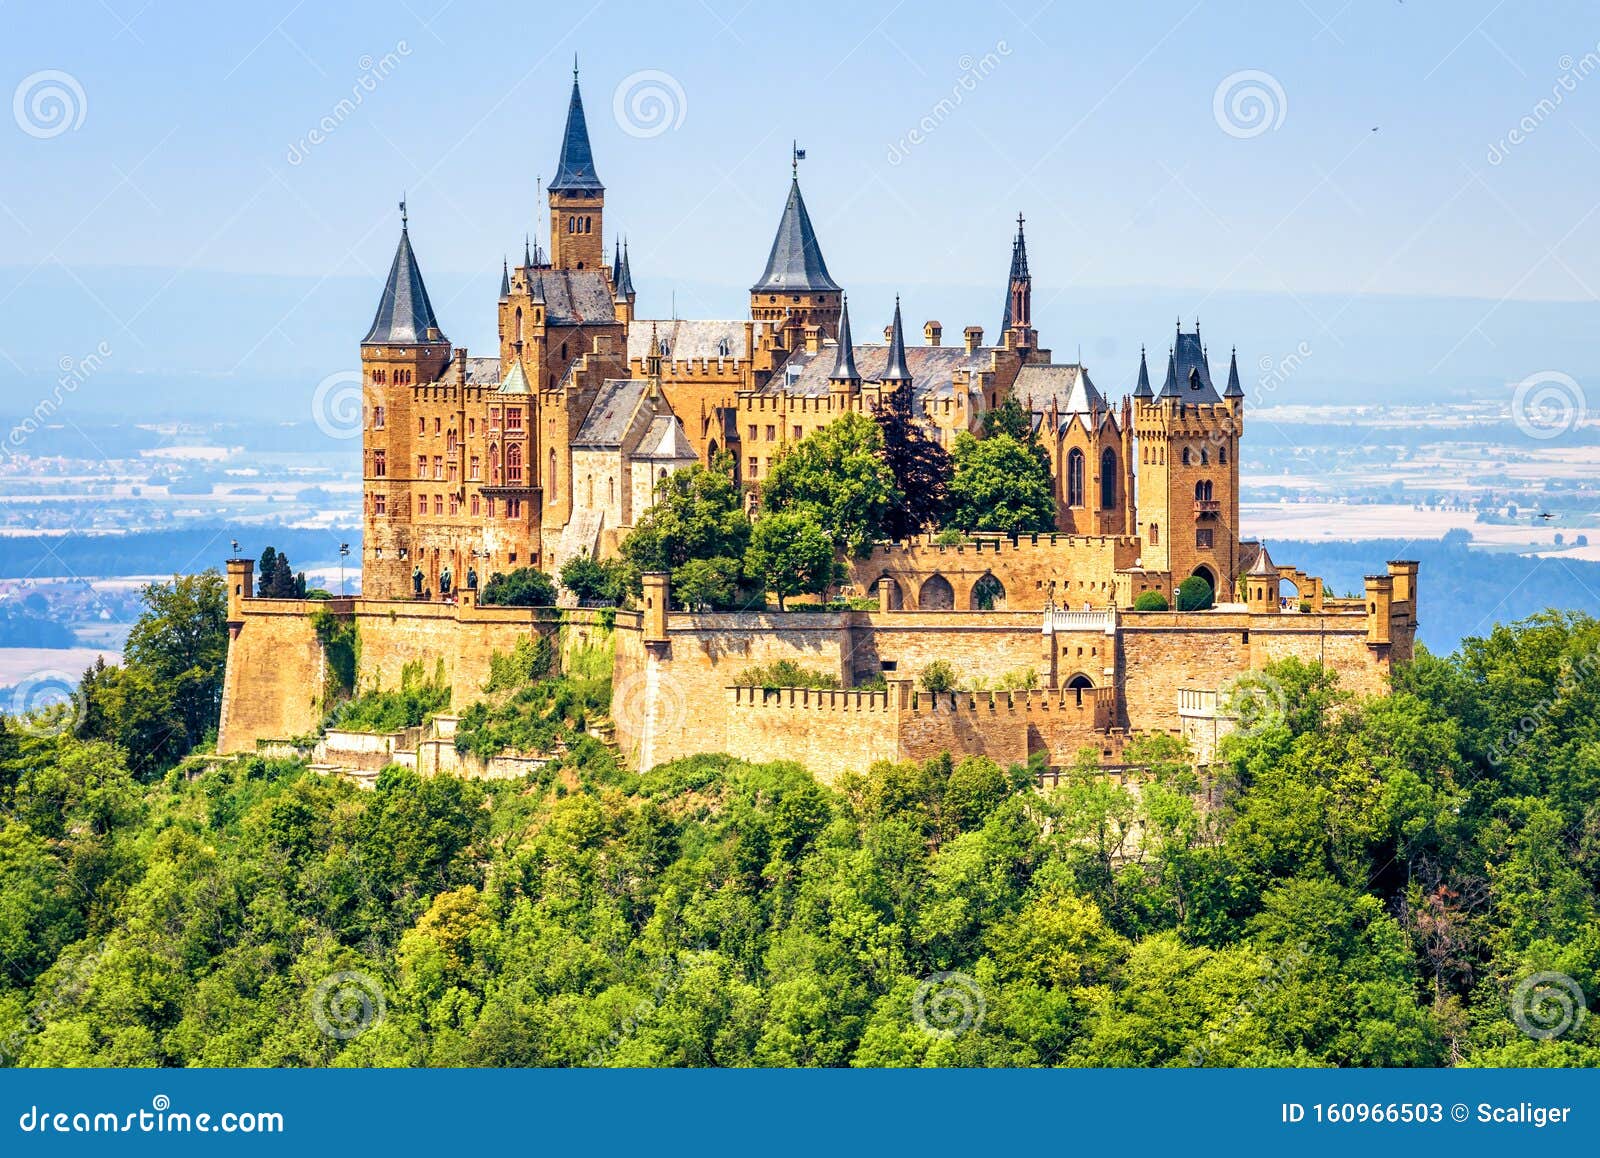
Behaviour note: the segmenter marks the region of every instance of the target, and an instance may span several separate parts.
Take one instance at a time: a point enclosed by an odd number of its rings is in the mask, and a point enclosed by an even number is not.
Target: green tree
[[[853,411],[810,434],[779,456],[761,490],[763,508],[771,514],[809,512],[842,554],[860,556],[870,549],[871,542],[884,536],[890,515],[904,503],[885,451],[883,431],[872,418]]]
[[[816,513],[804,508],[765,513],[755,522],[750,544],[745,557],[745,570],[777,594],[781,611],[787,596],[803,593],[824,596],[834,577],[835,563],[835,544],[819,525]]]
[[[481,591],[479,600],[482,604],[523,607],[553,607],[556,602],[555,586],[547,575],[533,567],[520,567],[507,574],[495,572]]]
[[[908,384],[892,391],[889,397],[874,407],[873,414],[880,428],[884,449],[883,456],[892,473],[898,497],[885,518],[883,533],[893,540],[903,540],[938,527],[945,514],[951,465],[949,453],[914,414],[910,388]]]
[[[1176,609],[1181,612],[1188,612],[1210,609],[1213,605],[1214,595],[1211,586],[1203,577],[1196,575],[1185,579],[1179,584],[1175,593]]]
[[[691,559],[671,573],[671,595],[684,607],[697,611],[725,609],[735,604],[742,571],[740,561],[720,557],[708,559]]]
[[[979,440],[964,432],[956,438],[953,454],[954,471],[950,486],[950,521],[962,531],[983,530],[1017,533],[1048,531],[1055,529],[1055,504],[1048,462],[1035,447],[1022,443],[1006,433]]]
[[[562,567],[559,573],[560,583],[583,603],[616,603],[620,601],[627,578],[624,564],[614,559],[598,561],[585,552],[573,556]]]

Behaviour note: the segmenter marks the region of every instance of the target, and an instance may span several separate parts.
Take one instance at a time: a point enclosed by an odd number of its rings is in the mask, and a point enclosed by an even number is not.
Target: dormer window
[[[668,340],[663,338],[658,340],[657,349],[657,354],[662,357],[669,357],[671,352],[670,344]]]
[[[717,349],[719,357],[727,357],[731,356],[731,343],[728,338],[724,337],[718,340]]]

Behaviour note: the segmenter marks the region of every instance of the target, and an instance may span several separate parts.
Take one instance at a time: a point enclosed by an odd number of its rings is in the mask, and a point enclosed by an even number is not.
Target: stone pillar
[[[230,637],[236,636],[243,622],[243,602],[253,598],[253,573],[255,561],[248,558],[233,558],[226,560],[227,588],[227,614]]]
[[[653,572],[642,575],[643,601],[643,641],[647,646],[656,645],[664,646],[668,642],[667,621],[670,599],[669,578],[667,573]]]

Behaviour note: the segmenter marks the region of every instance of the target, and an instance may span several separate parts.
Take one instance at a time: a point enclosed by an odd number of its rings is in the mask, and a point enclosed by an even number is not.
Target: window
[[[386,517],[386,496],[382,493],[378,493],[374,495],[374,512],[375,516],[382,517]]]
[[[505,461],[507,482],[511,484],[520,484],[522,480],[522,447],[517,444],[510,444],[506,449]]]
[[[437,417],[434,420],[434,436],[437,437],[441,434],[442,428],[442,420]]]
[[[1213,494],[1213,485],[1211,481],[1197,481],[1194,488],[1196,501],[1211,501]]]
[[[1213,547],[1214,533],[1212,529],[1208,528],[1202,528],[1196,530],[1196,547],[1200,549],[1210,549]]]
[[[426,495],[418,495],[418,510],[417,512],[419,516],[425,516],[428,512],[428,501]]]
[[[521,517],[521,499],[508,499],[506,503],[506,516],[513,519]],[[511,554],[511,560],[515,562],[515,554]]]
[[[671,349],[669,341],[665,337],[658,340],[656,353],[663,358],[668,358],[671,354]]]
[[[373,416],[373,425],[375,429],[385,429],[386,415],[386,407],[382,405],[378,405],[373,408],[372,414]]]
[[[558,497],[557,474],[557,460],[555,450],[551,448],[548,459],[547,488],[549,495],[549,501],[554,502]]]
[[[448,481],[453,483],[457,481],[458,471],[458,462],[453,458],[448,462],[447,471]]]
[[[381,449],[373,451],[373,475],[376,477],[386,477],[386,451]]]
[[[475,435],[476,431],[475,426],[475,417],[468,417],[468,431],[469,437]]]
[[[520,345],[523,341],[523,314],[522,310],[519,306],[515,311],[514,318],[514,326],[515,342]]]
[[[500,461],[497,448],[491,443],[489,454],[490,481],[492,485],[497,485],[500,481]]]
[[[427,477],[427,456],[423,455],[419,455],[417,461],[417,475],[418,479]]]
[[[491,496],[487,501],[486,513],[489,518],[495,517],[495,500]]]
[[[433,479],[440,480],[444,478],[443,469],[443,457],[436,455],[433,459]]]
[[[1226,446],[1220,446],[1218,453],[1218,462],[1223,465],[1227,464],[1228,458],[1228,454]]]
[[[748,440],[752,442],[756,441],[757,437],[757,428],[754,424],[748,425]]]
[[[449,495],[449,515],[456,516],[459,512],[459,502],[457,494],[453,492]]]
[[[1067,463],[1067,506],[1072,507],[1080,507],[1084,505],[1085,458],[1081,450],[1074,448],[1069,453]]]
[[[1117,456],[1115,451],[1108,447],[1103,452],[1101,458],[1101,507],[1106,509],[1115,508],[1117,501]]]
[[[444,512],[443,498],[443,494],[434,494],[433,514],[437,516],[442,516]]]
[[[478,481],[481,477],[481,468],[480,457],[477,455],[471,455],[469,461],[469,479],[473,481]]]
[[[1159,525],[1151,522],[1149,530],[1150,546],[1158,546],[1160,542]]]
[[[718,356],[724,358],[731,356],[732,351],[731,347],[731,343],[728,338],[724,337],[718,340],[717,346]]]
[[[792,427],[792,439],[797,442],[802,440],[803,434],[802,428],[799,424]]]
[[[768,424],[765,429],[765,436],[768,441],[774,441],[776,437],[775,425]]]
[[[500,428],[500,408],[497,406],[491,406],[489,413],[489,427],[491,431],[498,431]]]
[[[748,460],[748,474],[750,478],[755,478],[758,474],[758,459],[754,456],[750,456]]]
[[[507,407],[506,412],[506,428],[508,432],[520,432],[523,427],[523,412],[521,407]]]
[[[1185,446],[1182,451],[1182,461],[1183,465],[1190,465],[1191,459],[1190,447]]]
[[[423,417],[419,417],[418,422],[418,435],[423,437],[426,433],[426,419]]]
[[[474,493],[470,498],[470,513],[475,516],[480,515],[480,498],[478,494]]]
[[[1200,451],[1200,461],[1201,465],[1209,465],[1209,454],[1207,448],[1202,447]]]

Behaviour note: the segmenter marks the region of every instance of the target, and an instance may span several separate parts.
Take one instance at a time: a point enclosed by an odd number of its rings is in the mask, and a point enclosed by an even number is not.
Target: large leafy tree
[[[887,534],[891,514],[905,502],[886,456],[883,431],[873,418],[852,411],[804,438],[778,458],[762,488],[762,506],[774,514],[801,509],[810,510],[841,553],[864,555],[873,541]]]
[[[1054,530],[1056,513],[1048,462],[1036,446],[1019,442],[1007,433],[979,440],[964,432],[956,438],[953,455],[954,471],[949,490],[950,522],[962,531],[983,530],[1017,533]]]
[[[724,451],[709,468],[697,465],[673,473],[658,484],[656,504],[641,517],[619,548],[629,570],[625,583],[633,594],[639,594],[639,575],[645,572],[669,572],[674,589],[682,584],[695,589],[697,594],[718,605],[726,600],[708,598],[723,595],[730,588],[725,584],[705,584],[712,573],[738,581],[741,560],[750,541],[750,522],[731,474],[732,460]],[[710,570],[701,566],[688,573],[682,569],[693,560],[715,564]]]
[[[787,596],[804,593],[824,596],[834,577],[835,559],[833,542],[818,524],[815,514],[802,508],[765,514],[755,522],[750,546],[744,559],[747,572],[777,594],[781,611]]]
[[[533,567],[520,567],[508,573],[495,573],[481,591],[479,600],[482,604],[525,607],[538,606],[553,606],[556,601],[555,587],[549,576]]]
[[[881,432],[884,449],[883,456],[893,475],[899,499],[886,514],[882,530],[892,539],[905,539],[937,527],[945,516],[951,463],[949,454],[912,412],[909,387],[902,386],[873,410]]]

